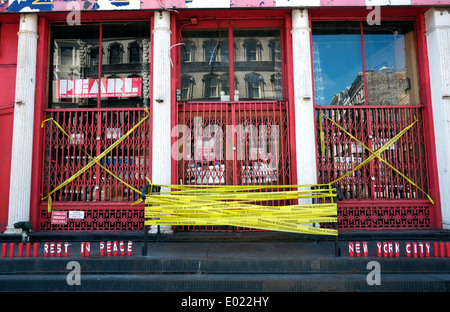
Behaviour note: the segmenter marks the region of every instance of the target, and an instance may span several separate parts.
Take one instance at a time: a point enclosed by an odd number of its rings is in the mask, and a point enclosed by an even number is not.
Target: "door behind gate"
[[[289,143],[290,131],[288,119],[287,103],[283,101],[267,101],[263,102],[178,102],[178,138],[172,151],[174,157],[177,161],[177,182],[181,184],[200,185],[289,185],[291,181],[291,168]],[[253,231],[253,229],[224,226],[178,226],[178,231]],[[279,202],[270,202],[269,204],[283,204]]]

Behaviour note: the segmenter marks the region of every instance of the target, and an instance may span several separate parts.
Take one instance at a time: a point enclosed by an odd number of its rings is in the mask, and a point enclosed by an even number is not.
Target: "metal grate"
[[[363,147],[329,120],[320,116],[320,111],[341,126],[374,152],[380,148],[403,129],[412,123],[417,118],[416,124],[380,155],[391,165],[406,176],[426,192],[428,188],[427,163],[425,148],[425,140],[421,106],[337,106],[316,108],[318,156],[318,175],[319,183],[328,183],[335,180],[353,169],[370,156],[369,151]],[[418,189],[387,165],[375,158],[368,164],[360,168],[348,176],[338,181],[338,185],[344,196],[344,201],[339,204],[340,229],[350,229],[425,228],[430,226],[429,209],[431,205],[424,193]],[[320,135],[319,118],[322,118],[324,152],[322,153]]]
[[[44,158],[41,190],[43,197],[84,167],[89,161],[88,155],[93,157],[97,156],[144,118],[146,113],[141,109],[126,109],[46,110],[46,118],[53,118],[73,140],[69,139],[53,122],[47,122],[44,128]],[[124,203],[118,208],[119,212],[125,207],[129,207],[131,202],[137,200],[140,194],[127,187],[108,173],[98,165],[94,165],[72,182],[54,193],[52,197],[53,206],[60,210],[67,210],[67,204],[83,204],[79,207],[89,216],[91,210],[99,210],[99,203]],[[142,190],[150,171],[151,159],[150,122],[147,120],[119,145],[101,160],[102,165],[136,189]],[[46,213],[45,203],[42,203],[41,224],[48,230],[48,219],[50,215]],[[116,225],[100,226],[95,226],[89,230],[109,230]],[[80,228],[84,228],[85,224],[79,224]],[[136,229],[142,228],[142,222]],[[101,224],[95,222],[91,224]]]
[[[134,231],[143,229],[144,211],[143,207],[130,207],[130,205],[121,206],[117,205],[112,206],[110,205],[99,204],[91,207],[76,205],[70,206],[58,207],[58,210],[62,209],[67,210],[80,211],[84,212],[84,219],[68,219],[66,224],[52,224],[46,209],[42,209],[40,213],[41,221],[40,225],[42,230],[47,231],[60,231],[64,232],[68,231],[72,232],[87,231],[91,232],[96,231],[106,232],[123,231]]]
[[[175,149],[178,157],[177,178],[180,184],[211,185],[289,185],[291,180],[290,153],[288,138],[290,133],[287,110],[287,103],[279,101],[269,101],[265,102],[178,102],[178,138]],[[204,227],[184,226],[177,229],[184,231],[249,231],[249,229],[230,227]],[[278,202],[269,204],[282,204]]]

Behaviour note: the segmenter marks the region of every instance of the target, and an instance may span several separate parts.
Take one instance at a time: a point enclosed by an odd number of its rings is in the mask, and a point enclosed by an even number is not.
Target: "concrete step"
[[[82,257],[76,254],[66,258],[0,258],[1,271],[0,276],[0,291],[78,291],[82,292],[107,291],[195,292],[199,291],[250,292],[266,291],[271,292],[333,292],[337,291],[372,292],[439,292],[450,291],[450,261],[446,258],[384,258],[372,257],[352,258],[345,255],[336,258],[332,253],[333,243],[323,243],[308,245],[281,243],[222,244],[210,243],[157,243],[151,246],[149,255],[118,256],[102,257],[94,252],[91,257]],[[79,273],[81,285],[69,285],[66,279],[75,273]],[[373,276],[379,277],[380,285],[370,285],[377,280]],[[302,254],[307,251],[314,252],[307,255]],[[138,250],[142,245],[135,243]]]
[[[250,259],[246,258],[222,259],[199,258],[195,259],[184,258],[158,258],[138,256],[134,257],[123,256],[120,260],[116,257],[98,257],[82,258],[76,257],[64,258],[40,258],[36,260],[24,258],[12,258],[0,260],[1,268],[0,275],[28,275],[57,274],[67,271],[66,267],[71,260],[79,263],[84,274],[95,275],[115,274],[119,275],[130,274],[258,274],[367,274],[373,269],[374,261],[379,266],[382,273],[395,274],[435,274],[450,275],[450,259],[444,258],[419,258],[415,259],[399,258],[386,259],[373,257],[359,258],[337,257],[324,257],[293,259]]]
[[[367,281],[367,274],[261,274],[149,274],[88,274],[82,273],[78,285],[67,281],[67,272],[56,274],[42,274],[33,276],[20,274],[7,276],[0,276],[0,290],[11,292],[26,292],[30,291],[49,292],[112,292],[116,291],[127,292],[189,292],[193,293],[202,292],[244,292],[248,294],[252,292],[448,292],[450,288],[450,275],[434,274],[381,274],[380,283],[371,285]]]
[[[142,255],[143,244],[141,240],[133,241],[132,256],[100,256],[99,247],[101,240],[126,240],[137,237],[116,235],[110,236],[82,237],[88,241],[92,239],[90,257],[80,256],[81,241],[63,236],[46,236],[39,240],[39,255],[35,258],[20,257],[9,258],[0,258],[0,292],[103,292],[114,291],[137,292],[293,292],[450,292],[450,258],[442,257],[407,258],[403,249],[405,241],[422,241],[442,238],[442,236],[407,236],[381,237],[381,241],[393,238],[403,244],[400,257],[385,258],[376,256],[376,243],[380,237],[356,237],[369,241],[369,257],[350,257],[348,251],[348,241],[340,239],[341,256],[335,257],[334,241],[327,239],[315,240],[288,237],[246,236],[244,240],[236,236],[229,237],[219,236],[201,240],[191,239],[187,236],[164,238],[149,242],[147,255]],[[43,242],[70,242],[70,257],[43,257]],[[74,276],[79,276],[81,285],[72,285],[69,279]]]

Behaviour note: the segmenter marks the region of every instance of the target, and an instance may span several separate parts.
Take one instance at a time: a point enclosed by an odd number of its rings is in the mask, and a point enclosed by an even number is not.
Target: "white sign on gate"
[[[69,219],[84,219],[84,211],[69,211]]]

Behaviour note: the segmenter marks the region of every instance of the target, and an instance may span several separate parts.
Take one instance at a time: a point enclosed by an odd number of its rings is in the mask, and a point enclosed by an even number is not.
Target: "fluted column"
[[[450,164],[449,160],[450,150],[450,74],[449,70],[450,64],[450,15],[449,8],[432,8],[425,13],[426,25],[427,30],[426,33],[428,49],[431,94],[435,137],[435,141],[438,170],[442,219],[443,228],[450,229]]]
[[[37,45],[38,34],[37,30],[38,26],[38,15],[29,13],[31,14],[21,14],[18,36],[18,47],[16,77],[13,134],[11,157],[10,189],[9,196],[8,221],[7,229],[5,233],[10,234],[20,233],[21,230],[14,229],[14,223],[21,221],[29,221],[30,217],[30,203],[31,181],[33,142],[33,131],[36,69]]]
[[[170,18],[170,11],[154,12],[153,49],[153,74],[152,78],[153,82],[152,111],[152,123],[153,127],[152,146],[152,183],[168,185],[171,184],[171,94],[172,96],[171,83],[170,46],[171,41]],[[161,233],[172,233],[171,226],[160,226]],[[152,226],[151,233],[156,232],[156,226]],[[165,191],[164,187],[161,191]]]
[[[297,184],[317,184],[316,163],[314,113],[312,82],[311,57],[311,45],[308,9],[296,9],[292,11],[292,36],[293,58],[294,92],[295,104],[294,102],[296,151],[297,163]]]

